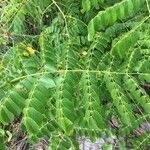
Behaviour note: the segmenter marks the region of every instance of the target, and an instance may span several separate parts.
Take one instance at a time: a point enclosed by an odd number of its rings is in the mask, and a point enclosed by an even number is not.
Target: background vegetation
[[[143,123],[149,126],[150,108],[149,88],[150,78],[150,13],[150,0],[56,0],[4,0],[0,2],[0,149],[16,149],[18,142],[24,140],[31,144],[36,143],[41,139],[49,142],[49,150],[60,150],[79,149],[79,144],[78,139],[81,137],[87,137],[94,142],[98,137],[106,138],[110,137],[117,140],[114,146],[109,143],[103,144],[103,149],[116,149],[116,147],[122,149],[149,149],[150,135],[148,128],[140,130]],[[26,144],[19,149],[29,149]]]

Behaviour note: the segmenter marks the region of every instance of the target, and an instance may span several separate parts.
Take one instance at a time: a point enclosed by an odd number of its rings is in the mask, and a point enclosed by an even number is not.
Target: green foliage
[[[75,149],[79,149],[77,137],[88,136],[93,142],[96,138],[113,136],[125,138],[130,137],[132,149],[140,149],[143,145],[145,148],[149,142],[149,132],[146,131],[134,140],[131,135],[142,123],[148,122],[150,115],[150,101],[149,94],[141,85],[150,83],[150,43],[149,36],[150,32],[149,5],[148,0],[113,0],[112,2],[103,0],[81,0],[83,1],[71,0],[52,1],[46,0],[31,0],[27,1],[21,0],[10,0],[9,2],[4,1],[1,9],[0,50],[1,54],[0,65],[0,123],[4,128],[15,120],[19,120],[21,124],[25,127],[30,142],[36,142],[41,138],[45,136],[49,136],[50,145],[50,149],[55,150],[67,150],[71,147]],[[113,116],[117,119],[118,127],[114,128],[110,125],[110,121]],[[112,149],[112,145],[106,144],[104,149]],[[4,138],[0,133],[0,140]],[[125,148],[126,145],[119,144]]]

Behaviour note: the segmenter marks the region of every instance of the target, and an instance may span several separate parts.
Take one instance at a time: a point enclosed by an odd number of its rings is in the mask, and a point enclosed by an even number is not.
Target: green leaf
[[[88,28],[88,34],[89,32],[88,36],[88,40],[91,41],[93,40],[95,33],[94,20],[93,20],[89,23]]]
[[[50,77],[46,77],[46,76],[40,79],[40,81],[44,84],[47,89],[52,88],[56,86],[54,80],[50,79]]]
[[[91,4],[90,0],[82,0],[82,5],[83,9],[87,12],[91,9]]]
[[[73,124],[70,120],[66,118],[63,118],[61,119],[62,127],[64,130],[66,135],[68,135],[72,134],[73,130]]]
[[[39,129],[39,127],[37,123],[32,119],[28,117],[29,118],[24,118],[25,122],[24,123],[27,128],[27,129],[30,134],[35,133],[37,133]]]
[[[106,143],[105,143],[102,148],[104,150],[113,150],[113,148],[112,144]]]

